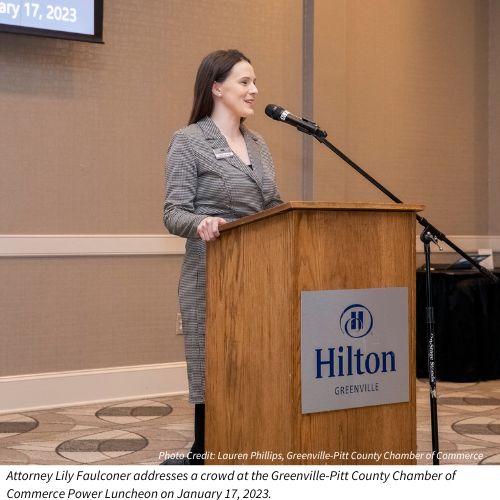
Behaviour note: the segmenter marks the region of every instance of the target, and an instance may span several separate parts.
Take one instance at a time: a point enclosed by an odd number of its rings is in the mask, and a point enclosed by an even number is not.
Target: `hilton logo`
[[[352,304],[345,309],[342,314],[340,320],[340,327],[342,332],[352,338],[361,338],[369,334],[373,326],[373,317],[370,311],[364,306],[360,304]]]
[[[316,348],[316,378],[319,379],[325,376],[323,368],[326,368],[326,377],[337,377],[392,372],[396,372],[396,356],[393,351],[373,352],[364,353],[362,348],[357,348],[352,345],[328,346],[326,357],[323,348]],[[345,308],[340,317],[340,327],[342,332],[353,339],[359,339],[365,337],[373,330],[373,317],[369,309],[357,302]],[[347,343],[353,342],[346,339]]]

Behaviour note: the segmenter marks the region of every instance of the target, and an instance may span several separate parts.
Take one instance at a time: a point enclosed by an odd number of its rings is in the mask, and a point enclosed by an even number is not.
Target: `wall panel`
[[[274,157],[283,197],[297,199],[301,191],[301,142],[289,143],[283,127],[265,117],[263,110],[269,102],[287,103],[298,110],[302,97],[302,2],[298,0],[257,1],[161,0],[106,0],[104,16],[104,45],[99,45],[0,33],[0,139],[2,146],[0,161],[0,234],[125,234],[164,234],[162,211],[164,187],[164,158],[170,135],[188,121],[195,73],[203,55],[218,48],[239,48],[254,61],[260,94],[256,117],[247,123],[266,137]],[[4,258],[0,259],[1,351],[0,376],[180,361],[184,358],[181,338],[175,336],[175,319],[177,312],[177,286],[181,257]]]
[[[332,0],[320,0],[315,3],[315,73],[314,78],[315,120],[330,133],[332,142],[403,200],[427,205],[426,213],[443,231],[456,234],[483,234],[487,233],[488,189],[487,154],[488,32],[488,4],[472,0]],[[353,171],[318,145],[315,149],[315,198],[349,201],[384,201],[389,200]]]
[[[489,173],[488,177],[489,185],[489,234],[497,235],[500,234],[500,2],[494,0],[489,1],[489,39],[490,43],[489,48],[489,158]]]

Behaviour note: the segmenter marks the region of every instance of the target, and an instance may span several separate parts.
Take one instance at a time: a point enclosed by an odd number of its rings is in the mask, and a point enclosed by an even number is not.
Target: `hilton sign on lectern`
[[[403,402],[409,402],[408,288],[377,288],[373,289],[301,292],[301,404],[303,413],[327,411]]]

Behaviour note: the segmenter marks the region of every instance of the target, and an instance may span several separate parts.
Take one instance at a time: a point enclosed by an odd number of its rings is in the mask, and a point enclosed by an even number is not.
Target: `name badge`
[[[235,156],[234,155],[233,151],[229,148],[215,148],[217,149],[213,149],[214,154],[217,160],[227,158]]]

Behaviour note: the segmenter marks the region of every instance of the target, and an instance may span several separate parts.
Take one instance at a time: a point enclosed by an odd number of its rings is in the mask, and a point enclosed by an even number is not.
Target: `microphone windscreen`
[[[265,111],[266,115],[276,120],[280,119],[280,115],[282,114],[283,110],[283,108],[273,104],[268,104],[265,109]]]

